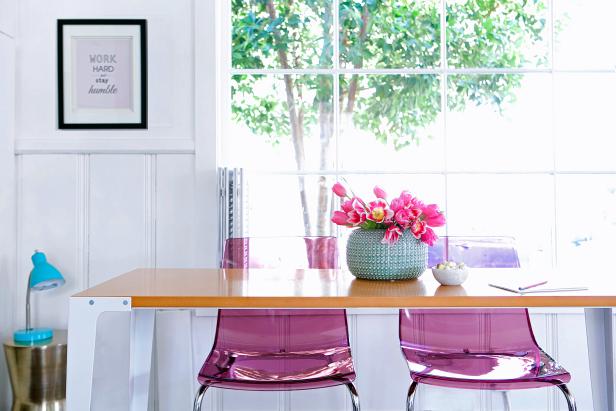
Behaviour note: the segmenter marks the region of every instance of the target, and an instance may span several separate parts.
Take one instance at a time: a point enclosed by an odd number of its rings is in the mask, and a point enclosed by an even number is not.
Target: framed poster
[[[60,129],[147,129],[147,45],[146,20],[124,20],[64,19],[57,22],[58,74],[58,112]]]

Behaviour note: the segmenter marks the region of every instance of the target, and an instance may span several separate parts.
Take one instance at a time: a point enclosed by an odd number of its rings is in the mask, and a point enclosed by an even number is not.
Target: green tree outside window
[[[530,65],[536,67],[546,65],[548,47],[542,48],[546,34],[546,7],[542,0],[448,0],[446,7],[446,57],[441,55],[441,18],[438,0],[339,0],[339,56],[334,55],[333,39],[334,23],[332,2],[327,0],[232,0],[232,67],[238,69],[331,69],[337,57],[340,69],[391,69],[402,68],[439,69],[444,57],[449,68],[512,68]],[[272,92],[255,93],[255,87],[264,75],[232,75],[233,120],[247,126],[251,132],[276,144],[285,139],[291,139],[298,171],[304,170],[306,162],[305,141],[308,128],[319,127],[320,167],[325,170],[331,161],[334,130],[333,76],[328,74],[310,75],[289,74],[277,75]],[[350,124],[373,135],[378,141],[392,145],[396,150],[411,149],[430,136],[424,131],[441,113],[441,79],[439,75],[417,74],[393,74],[365,75],[352,73],[339,76],[339,113],[341,134]],[[469,105],[491,105],[500,111],[513,99],[522,79],[520,74],[489,74],[454,75],[448,78],[448,109],[462,111]],[[298,175],[305,235],[327,235],[330,229],[328,210],[330,192],[324,176],[320,181],[315,222],[311,221],[304,179]]]

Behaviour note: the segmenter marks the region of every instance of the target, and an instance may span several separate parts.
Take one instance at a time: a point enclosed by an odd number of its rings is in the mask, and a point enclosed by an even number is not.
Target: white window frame
[[[333,75],[333,103],[335,138],[335,162],[332,170],[308,170],[300,171],[290,170],[270,171],[250,170],[253,174],[272,175],[340,176],[361,174],[380,175],[439,175],[444,177],[445,185],[445,200],[444,209],[448,209],[448,177],[455,175],[479,175],[483,176],[500,175],[530,175],[551,176],[554,199],[554,229],[551,253],[553,266],[557,264],[557,181],[559,176],[570,175],[616,175],[616,170],[592,171],[581,169],[565,169],[556,167],[555,155],[550,168],[536,171],[515,170],[497,171],[492,170],[470,171],[452,170],[447,163],[447,120],[448,76],[466,74],[550,74],[552,83],[552,94],[554,94],[554,82],[555,74],[614,74],[614,68],[570,69],[559,69],[555,67],[554,32],[554,0],[547,0],[548,61],[546,67],[492,68],[464,68],[450,67],[447,63],[447,43],[446,0],[439,0],[441,30],[440,37],[441,63],[439,67],[431,68],[359,69],[341,68],[339,56],[339,1],[332,0],[333,26],[333,68],[285,69],[240,69],[232,67],[231,48],[232,15],[231,10],[231,0],[222,0],[220,4],[220,19],[221,23],[219,70],[219,108],[222,136],[229,131],[232,120],[231,113],[231,77],[238,74],[247,75],[282,75],[286,74],[305,75]],[[417,75],[428,74],[439,75],[441,80],[441,110],[444,140],[443,149],[444,167],[439,171],[407,171],[387,170],[383,171],[348,169],[339,169],[341,152],[338,148],[340,116],[339,103],[339,77],[346,74],[387,75]],[[552,126],[551,144],[552,152],[556,152],[556,134]],[[550,109],[554,112],[554,95]]]

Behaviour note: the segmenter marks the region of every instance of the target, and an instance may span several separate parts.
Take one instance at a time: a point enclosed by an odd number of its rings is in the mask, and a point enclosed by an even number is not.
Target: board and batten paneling
[[[26,285],[29,273],[32,268],[31,256],[36,248],[43,251],[47,254],[50,263],[56,266],[65,276],[66,284],[59,288],[43,292],[32,292],[32,320],[34,326],[43,326],[65,328],[69,296],[79,291],[85,286],[79,241],[81,237],[80,197],[78,179],[79,158],[68,155],[36,155],[17,158],[18,186],[17,184],[18,200],[17,214],[18,218],[18,273],[17,300],[21,302],[25,301]],[[25,321],[25,313],[20,309],[15,317],[20,325]]]
[[[138,266],[151,266],[154,259],[153,239],[152,188],[151,180],[153,173],[151,155],[91,155],[89,159],[89,264],[88,284],[95,285]],[[103,410],[116,409],[128,400],[128,388],[125,382],[128,377],[128,335],[130,315],[126,313],[109,313],[101,316],[98,323],[93,396],[94,410]]]
[[[203,227],[197,225],[196,195],[197,191],[195,171],[195,158],[191,155],[159,155],[154,159],[155,163],[154,185],[155,197],[156,232],[154,237],[155,241],[155,266],[160,267],[197,267],[197,259],[202,250],[198,250],[198,238]],[[157,374],[156,383],[159,409],[190,409],[192,405],[192,397],[196,389],[196,372],[193,365],[192,314],[190,310],[171,310],[157,313],[157,345],[156,354]],[[185,371],[178,373],[179,368]]]

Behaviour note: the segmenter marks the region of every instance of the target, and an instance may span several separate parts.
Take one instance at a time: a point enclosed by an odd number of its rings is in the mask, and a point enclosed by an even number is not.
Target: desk
[[[585,275],[574,284],[588,286],[590,290],[577,292],[519,295],[489,287],[488,282],[515,280],[522,284],[536,280],[538,275],[519,269],[473,269],[470,278],[463,286],[449,287],[439,286],[429,271],[416,280],[392,282],[358,280],[345,270],[193,269],[137,269],[72,296],[70,302],[68,341],[67,400],[68,411],[90,410],[96,326],[99,315],[106,311],[131,311],[129,394],[131,411],[147,410],[154,325],[156,309],[175,308],[377,308],[434,307],[584,307],[585,311],[594,411],[614,411],[612,336],[612,307],[616,305],[616,284],[606,283],[590,275]],[[573,277],[566,272],[554,272],[549,275],[560,280]]]

